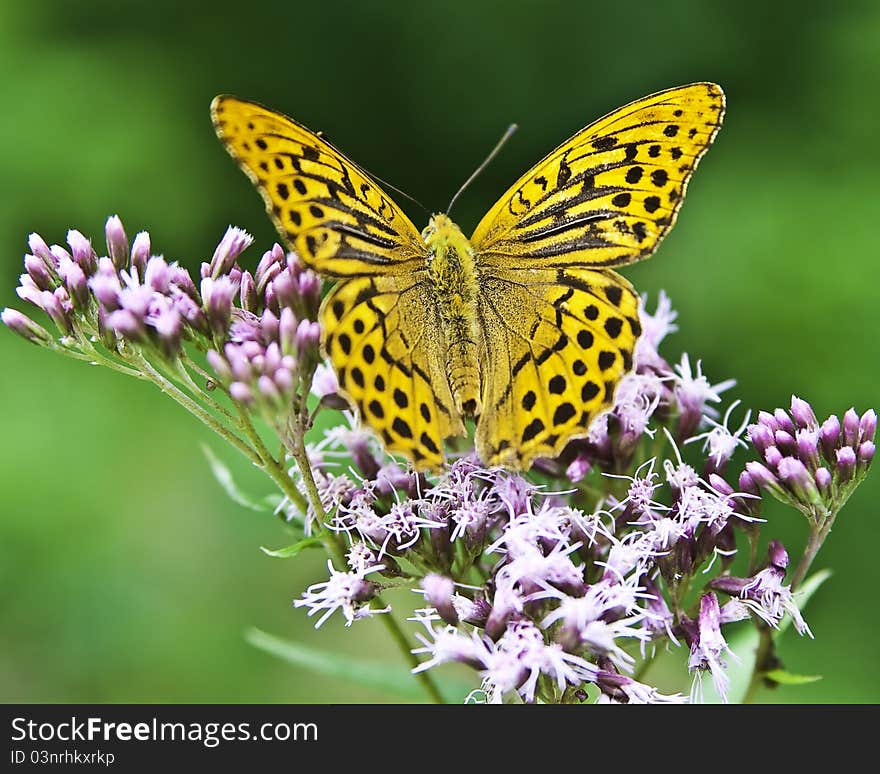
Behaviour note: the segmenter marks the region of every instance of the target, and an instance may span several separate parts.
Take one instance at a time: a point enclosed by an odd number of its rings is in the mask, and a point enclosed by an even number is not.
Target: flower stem
[[[773,639],[772,630],[766,625],[758,624],[760,638],[756,650],[754,665],[749,683],[742,700],[743,704],[753,703],[757,692],[763,681],[763,677],[770,667],[769,663],[773,656]]]
[[[413,668],[419,666],[420,662],[416,655],[411,652],[411,645],[395,617],[390,612],[379,616],[399,648]],[[432,702],[436,704],[441,704],[445,702],[432,676],[426,671],[415,673],[415,678],[419,681]],[[378,605],[383,605],[381,598],[377,595]]]
[[[228,441],[240,451],[252,462],[259,467],[263,467],[263,461],[254,449],[233,432],[219,422],[205,409],[179,388],[172,382],[161,375],[140,353],[137,357],[137,364],[152,382],[156,384],[159,388],[200,420],[216,433]]]
[[[803,554],[792,577],[791,590],[795,591],[796,589],[804,579],[811,565],[829,532],[833,523],[835,514],[831,514],[821,526],[814,526],[811,522],[811,528],[809,538]]]
[[[325,527],[326,516],[308,456],[304,438],[307,418],[307,414],[303,412],[292,435],[293,442],[291,451],[301,473],[309,502],[312,508],[322,541],[327,551],[343,568],[347,564],[344,550],[336,534]],[[416,655],[412,653],[412,647],[398,621],[394,618],[393,613],[389,612],[379,617],[404,656],[413,668],[420,664]],[[415,677],[419,681],[433,703],[444,703],[444,699],[431,675],[424,671],[415,673]],[[380,607],[386,607],[380,595],[376,594],[375,600]]]

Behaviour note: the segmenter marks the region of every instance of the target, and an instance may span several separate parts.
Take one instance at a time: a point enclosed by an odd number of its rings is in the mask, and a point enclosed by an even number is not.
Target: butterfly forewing
[[[423,264],[427,252],[419,233],[409,219],[368,175],[322,138],[289,118],[254,103],[220,95],[212,102],[212,116],[218,136],[260,192],[271,218],[288,243],[309,266],[328,276],[346,277],[411,271]]]
[[[484,267],[609,267],[630,263],[650,255],[673,224],[692,173],[720,127],[724,106],[724,94],[716,84],[698,83],[661,92],[632,103],[591,124],[556,149],[515,183],[481,221],[470,239]]]

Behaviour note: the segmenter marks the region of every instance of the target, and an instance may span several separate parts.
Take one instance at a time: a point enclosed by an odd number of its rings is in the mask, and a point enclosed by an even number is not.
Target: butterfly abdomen
[[[480,330],[477,319],[477,300],[478,288],[473,249],[459,228],[445,215],[433,216],[423,235],[430,252],[427,264],[427,271],[439,312],[446,352],[447,377],[459,414],[476,417],[480,412],[480,375],[478,353]]]

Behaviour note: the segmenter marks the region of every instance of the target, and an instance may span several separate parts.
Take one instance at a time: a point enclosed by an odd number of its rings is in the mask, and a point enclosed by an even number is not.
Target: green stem
[[[210,375],[206,373],[200,368],[184,353],[176,361],[176,372],[185,383],[192,393],[196,395],[210,405],[213,409],[227,418],[234,421],[234,416],[229,410],[210,395],[199,385],[195,381],[190,374],[188,369],[192,369],[205,379],[211,379]],[[218,384],[218,389],[223,389],[213,378],[211,381]]]
[[[298,509],[302,513],[305,520],[309,502],[295,485],[282,461],[283,457],[283,451],[279,453],[279,458],[274,457],[265,445],[249,417],[239,405],[239,425],[252,444],[263,461],[262,468],[279,487],[286,496]]]
[[[326,514],[323,507],[308,457],[304,438],[307,419],[307,409],[303,400],[304,411],[300,413],[299,425],[292,434],[293,447],[292,454],[299,468],[321,537],[327,551],[344,567],[347,563],[344,550],[336,534],[325,527]],[[413,669],[421,663],[416,655],[412,653],[412,646],[392,612],[379,616],[389,633]],[[432,676],[425,671],[414,674],[433,703],[444,703],[443,698]],[[375,599],[379,606],[387,607],[380,595],[376,594]]]
[[[830,513],[823,519],[810,522],[810,532],[804,552],[792,577],[791,590],[795,591],[803,581],[814,559],[830,531],[837,513]],[[751,678],[743,699],[743,703],[749,703],[753,701],[767,671],[774,667],[770,662],[773,657],[773,630],[768,626],[759,624],[760,639],[756,651],[755,663],[752,672]]]
[[[791,590],[795,591],[804,579],[815,557],[831,529],[834,521],[835,514],[831,514],[821,526],[814,526],[811,522],[811,529],[807,544],[803,554],[792,577]]]
[[[233,432],[219,422],[216,418],[173,383],[161,375],[146,359],[143,355],[137,354],[137,363],[150,380],[156,384],[159,388],[200,420],[216,433],[233,445],[258,467],[264,467],[264,462],[254,449]]]
[[[743,704],[754,703],[757,692],[763,681],[763,677],[769,666],[768,662],[773,652],[773,639],[772,630],[765,625],[758,624],[760,637],[756,650],[755,661],[749,683],[742,700]]]
[[[405,657],[413,668],[419,666],[420,662],[417,656],[411,652],[411,645],[395,617],[390,613],[380,615],[379,617]],[[419,681],[432,702],[436,704],[446,703],[431,675],[426,670],[414,674],[415,678]],[[383,605],[382,597],[376,596],[378,604]]]

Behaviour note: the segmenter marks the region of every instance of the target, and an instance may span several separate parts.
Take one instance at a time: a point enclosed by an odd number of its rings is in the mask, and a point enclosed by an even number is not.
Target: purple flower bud
[[[28,274],[40,290],[49,290],[53,289],[54,270],[50,272],[49,267],[43,259],[29,254],[24,256],[24,266]]]
[[[258,264],[255,273],[255,278],[258,296],[265,293],[268,286],[281,271],[283,269],[284,253],[280,245],[276,243],[273,248],[265,253]]]
[[[116,332],[124,338],[131,341],[138,341],[142,340],[144,333],[142,322],[140,318],[127,309],[120,309],[109,314],[106,319],[106,326]]]
[[[78,309],[86,309],[89,299],[89,292],[88,283],[85,271],[77,264],[72,261],[64,267],[63,276],[63,280],[70,296]]]
[[[141,285],[125,287],[120,291],[119,296],[121,306],[129,311],[138,318],[145,318],[150,308],[154,293],[151,288]]]
[[[832,415],[823,423],[820,429],[820,444],[823,455],[827,461],[834,462],[836,459],[835,453],[840,443],[841,435],[841,426],[839,420],[836,416]]]
[[[729,576],[721,576],[712,580],[708,585],[714,590],[720,591],[733,597],[738,597],[744,592],[752,581],[750,578],[741,578]]]
[[[251,341],[246,341],[242,343],[240,348],[243,354],[248,358],[255,360],[259,358],[262,359],[264,353],[264,349],[259,342]]]
[[[73,329],[72,323],[69,316],[70,306],[69,298],[67,292],[63,287],[58,287],[54,293],[49,291],[43,291],[40,296],[41,306],[51,318],[60,331],[66,334],[70,334]]]
[[[93,274],[97,267],[97,256],[89,240],[78,230],[72,229],[67,232],[67,241],[71,249],[73,259],[82,269],[88,275]]]
[[[285,270],[278,274],[272,282],[272,288],[278,303],[281,307],[292,306],[297,302],[297,284],[289,270]]]
[[[873,409],[869,409],[860,417],[860,439],[863,441],[873,441],[877,426],[877,414]]]
[[[793,436],[796,428],[790,416],[783,409],[779,408],[774,411],[774,420],[775,418],[779,430],[783,430]]]
[[[860,419],[854,408],[850,408],[844,415],[843,426],[843,436],[844,444],[855,447],[859,440]]]
[[[275,293],[273,284],[269,283],[266,287],[264,297],[264,306],[266,309],[270,309],[277,313],[280,313],[279,305]]]
[[[200,332],[206,334],[210,331],[207,320],[203,311],[199,304],[187,294],[178,291],[173,293],[172,300],[175,308],[188,325]]]
[[[784,456],[776,446],[769,446],[765,451],[764,456],[765,460],[770,467],[776,468]]]
[[[249,386],[241,382],[233,382],[230,386],[229,390],[232,398],[240,402],[247,404],[252,404],[254,400],[253,395]]]
[[[820,491],[823,495],[827,493],[832,483],[832,473],[825,467],[819,467],[815,472],[814,477],[817,485]]]
[[[592,464],[588,455],[582,452],[569,464],[566,470],[566,478],[575,483],[579,482],[589,473],[592,468]]]
[[[305,271],[300,275],[298,283],[299,285],[299,294],[310,311],[316,306],[320,298],[321,282],[319,277],[313,271]]]
[[[746,470],[754,483],[760,487],[766,488],[778,486],[778,481],[772,472],[759,462],[750,461],[746,463]]]
[[[158,313],[154,318],[152,322],[154,328],[160,340],[161,346],[166,355],[173,356],[179,348],[182,332],[182,318],[176,309],[172,306],[167,306]]]
[[[785,454],[793,454],[796,450],[796,443],[794,435],[784,430],[777,430],[774,436],[775,445]]]
[[[775,433],[780,427],[773,414],[765,411],[760,411],[758,415],[758,423],[766,426],[771,433]]]
[[[263,354],[263,359],[262,368],[267,372],[272,372],[281,367],[281,353],[277,342],[271,342],[265,350]]]
[[[774,445],[774,430],[765,423],[759,423],[748,426],[748,436],[755,449],[763,455],[768,446]]]
[[[225,359],[216,351],[212,349],[206,353],[206,358],[209,364],[215,373],[223,382],[229,382],[232,378],[232,373]]]
[[[109,257],[117,270],[123,269],[128,265],[129,253],[129,245],[127,236],[124,230],[122,222],[118,215],[114,215],[107,219],[105,226],[105,234]]]
[[[261,375],[258,380],[258,388],[263,397],[273,402],[280,403],[282,399],[282,397],[274,381],[268,375]]]
[[[287,394],[292,393],[295,384],[295,380],[293,374],[290,369],[283,367],[274,370],[272,378],[279,390],[283,393]]]
[[[297,328],[296,335],[296,341],[297,351],[302,355],[317,347],[320,341],[321,329],[319,323],[306,320],[301,320]]]
[[[166,261],[161,257],[156,256],[149,259],[146,264],[143,275],[143,283],[149,286],[158,293],[168,294],[171,278],[171,271]]]
[[[297,341],[298,323],[291,307],[284,307],[281,311],[278,329],[278,337],[280,341],[283,354],[293,354],[297,352]]]
[[[786,457],[778,464],[778,475],[792,493],[802,502],[809,504],[817,503],[820,498],[813,477],[801,461],[793,457]]]
[[[45,345],[52,343],[52,337],[47,331],[24,314],[12,308],[4,308],[0,315],[0,319],[10,330],[29,341],[39,345]]]
[[[235,379],[241,382],[249,382],[252,377],[252,371],[250,363],[248,359],[243,352],[241,347],[231,343],[227,343],[224,348],[225,358]]]
[[[54,259],[47,244],[39,234],[35,233],[31,233],[28,238],[28,242],[29,248],[32,254],[41,259],[49,266],[54,266]]]
[[[216,278],[206,277],[201,280],[201,293],[203,301],[203,307],[211,327],[216,333],[221,334],[225,332],[230,322],[233,302],[236,291],[234,284],[227,275]]]
[[[216,279],[222,275],[229,273],[239,256],[253,241],[253,237],[240,228],[230,226],[219,243],[210,262],[210,276]]]
[[[252,274],[248,271],[244,271],[241,278],[240,293],[240,303],[242,308],[253,313],[258,311],[259,298],[258,298],[255,281]]]
[[[263,313],[260,319],[260,340],[267,345],[271,342],[279,339],[280,334],[279,331],[280,326],[278,317],[268,308]]]
[[[175,263],[169,265],[170,281],[170,285],[184,293],[194,301],[198,303],[200,299],[194,282],[188,271]]]
[[[69,263],[73,262],[73,257],[66,249],[58,245],[53,245],[49,248],[54,264],[58,267],[62,263]]]
[[[740,495],[735,498],[738,513],[753,519],[760,519],[763,501],[760,495],[760,489],[748,471],[742,471],[739,476],[738,484]],[[757,529],[757,522],[744,519],[737,519],[736,525],[748,530]]]
[[[44,311],[42,301],[42,293],[52,291],[41,291],[28,274],[23,274],[20,278],[20,284],[16,289],[16,294],[23,300],[28,302]]]
[[[808,468],[815,469],[820,465],[818,445],[818,430],[811,428],[809,429],[798,429],[796,436],[797,452],[800,459]]]
[[[725,496],[733,495],[735,491],[726,480],[719,475],[713,473],[710,474],[708,482],[713,490],[719,494]]]
[[[870,464],[874,456],[876,448],[873,441],[865,441],[860,444],[858,451],[858,461],[861,466],[866,466]]]
[[[131,265],[139,277],[143,277],[143,272],[150,257],[151,251],[151,244],[149,232],[144,231],[138,233],[135,238],[131,248]]]
[[[339,389],[339,385],[336,375],[333,370],[324,364],[319,364],[313,378],[311,392],[318,397],[323,398],[338,393]]]
[[[855,468],[857,460],[857,455],[855,450],[849,446],[844,446],[836,451],[837,461],[837,470],[841,482],[847,482],[852,478]]]
[[[305,266],[297,253],[291,251],[285,255],[286,266],[290,269],[294,276],[298,276],[306,270]]]
[[[453,604],[455,589],[453,579],[433,573],[429,573],[422,581],[422,587],[427,602],[436,609],[441,618],[447,623],[457,625],[460,620]]]
[[[789,564],[789,556],[781,542],[777,540],[773,540],[769,543],[768,550],[768,558],[771,565],[784,572],[787,568]]]
[[[791,405],[791,414],[798,426],[803,429],[809,428],[812,429],[818,427],[818,421],[809,403],[793,395],[792,394]]]
[[[760,490],[752,476],[747,470],[740,473],[738,481],[739,490],[744,493],[750,494],[758,496],[760,494]]]

